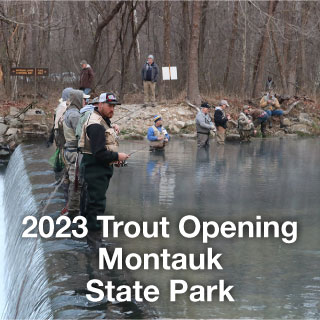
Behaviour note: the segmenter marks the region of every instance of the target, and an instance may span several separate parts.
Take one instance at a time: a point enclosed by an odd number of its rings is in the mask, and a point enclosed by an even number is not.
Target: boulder
[[[283,120],[283,124],[286,126],[291,126],[292,124],[292,123],[288,118],[284,118]]]
[[[21,121],[20,121],[16,118],[10,118],[8,122],[9,126],[13,128],[21,128],[23,126]]]
[[[309,126],[312,126],[313,122],[310,116],[308,115],[310,114],[304,113],[300,113],[299,116],[299,122],[305,124]]]
[[[182,109],[178,109],[177,112],[180,116],[186,116],[187,115],[186,111]]]
[[[170,132],[174,134],[181,132],[180,131],[180,130],[176,125],[170,124],[169,127]]]
[[[29,109],[26,113],[24,118],[24,122],[27,123],[34,123],[36,122],[40,124],[45,125],[46,123],[45,114],[43,110],[39,109]]]
[[[285,132],[282,130],[278,131],[277,130],[274,134],[275,137],[284,137],[285,136]]]
[[[227,135],[225,140],[231,142],[236,141],[240,141],[240,135],[238,134],[231,134]]]
[[[16,115],[20,112],[18,108],[11,106],[9,112],[9,113],[11,116],[15,116]]]
[[[185,122],[185,126],[188,126],[195,125],[195,120],[188,120]]]
[[[7,131],[8,127],[6,124],[0,123],[0,135],[2,135]]]
[[[185,127],[186,126],[185,122],[181,121],[178,121],[174,124],[180,129],[181,129]]]
[[[290,131],[293,133],[298,133],[302,134],[311,135],[311,131],[310,133],[308,126],[305,124],[294,124],[294,125],[290,127]]]
[[[10,128],[6,131],[5,135],[8,136],[13,135],[13,136],[17,134],[18,133],[18,129],[16,128]]]

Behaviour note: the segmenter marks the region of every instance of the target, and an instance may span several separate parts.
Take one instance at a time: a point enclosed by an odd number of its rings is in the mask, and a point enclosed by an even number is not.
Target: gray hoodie
[[[210,130],[214,130],[215,132],[215,127],[209,115],[210,114],[205,114],[201,111],[199,111],[196,117],[196,125],[197,133],[208,134],[210,133]]]
[[[70,104],[67,109],[64,116],[64,122],[67,127],[73,129],[75,135],[76,130],[80,117],[80,111],[79,111],[83,106],[83,91],[79,90],[72,90],[70,93]],[[67,143],[66,142],[65,147],[74,147],[74,144],[77,144],[77,140],[73,143]]]

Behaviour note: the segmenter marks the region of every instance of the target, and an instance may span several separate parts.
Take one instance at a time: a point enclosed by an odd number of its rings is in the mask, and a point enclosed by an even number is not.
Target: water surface
[[[142,253],[159,252],[165,248],[172,252],[196,253],[205,252],[209,246],[216,252],[224,253],[221,260],[224,270],[184,271],[144,270],[133,271],[123,270],[98,270],[98,253],[95,246],[84,240],[70,239],[59,240],[55,239],[43,240],[41,245],[48,290],[47,294],[54,318],[82,319],[107,318],[269,318],[316,319],[320,317],[319,307],[320,295],[320,238],[319,231],[320,139],[292,140],[267,139],[254,141],[249,145],[227,144],[223,147],[212,144],[209,150],[197,150],[195,140],[172,140],[164,154],[149,153],[146,142],[122,142],[120,149],[125,152],[139,151],[132,155],[127,167],[116,168],[107,195],[107,214],[116,216],[116,220],[153,222],[165,217],[170,221],[170,239],[129,239],[121,233],[118,239],[104,239],[102,246],[123,247],[126,253]],[[185,240],[178,232],[178,224],[181,218],[188,214],[196,216],[200,221],[213,220],[218,222],[248,220],[255,221],[258,214],[264,220],[275,220],[280,222],[290,220],[298,222],[298,240],[292,244],[286,244],[280,239],[226,239],[219,237],[203,244],[200,237]],[[129,285],[138,280],[145,284],[154,284],[160,289],[160,299],[154,303],[111,303],[105,300],[100,303],[90,303],[86,298],[86,282],[94,278]],[[49,150],[40,145],[26,144],[21,150],[33,195],[39,207],[38,212],[54,188],[55,178],[47,162]],[[219,302],[216,296],[213,302],[191,303],[187,294],[182,296],[174,303],[169,302],[169,279],[184,279],[190,284],[215,285],[221,278],[234,287],[232,292],[236,302]],[[55,196],[46,213],[56,218],[64,204],[61,189]]]

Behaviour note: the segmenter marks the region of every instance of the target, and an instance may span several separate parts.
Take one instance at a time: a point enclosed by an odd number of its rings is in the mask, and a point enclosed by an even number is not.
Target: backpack
[[[66,141],[64,135],[63,124],[65,112],[64,112],[58,121],[58,129],[56,129],[55,136],[55,141],[57,148],[61,149],[62,150]]]

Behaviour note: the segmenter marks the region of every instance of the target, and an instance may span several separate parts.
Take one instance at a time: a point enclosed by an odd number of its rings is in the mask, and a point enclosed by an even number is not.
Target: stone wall
[[[40,109],[29,109],[27,112],[20,114],[22,111],[15,107],[10,107],[10,111],[8,115],[4,117],[0,117],[0,158],[4,158],[10,155],[11,153],[21,142],[26,141],[32,138],[43,138],[47,137],[48,133],[48,127],[46,119],[46,115],[44,111]]]

